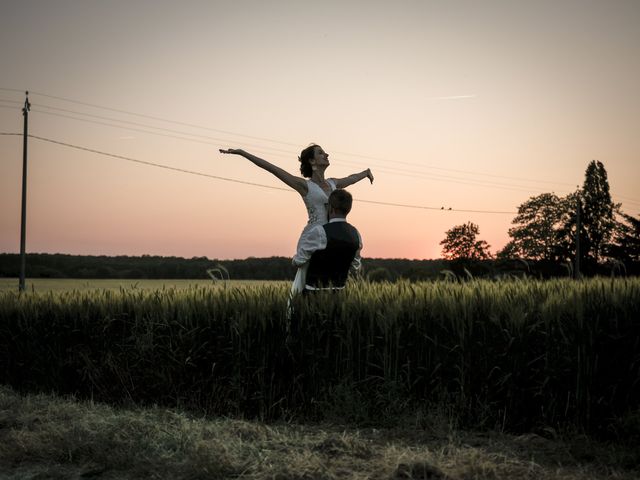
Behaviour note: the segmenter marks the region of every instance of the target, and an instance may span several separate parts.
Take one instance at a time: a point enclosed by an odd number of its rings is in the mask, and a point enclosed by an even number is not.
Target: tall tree
[[[511,239],[503,249],[497,256],[507,258],[522,258],[534,260],[554,260],[556,256],[557,233],[561,225],[561,220],[566,215],[567,203],[553,193],[544,193],[537,196],[532,197],[518,207],[518,214],[511,222],[516,226],[509,229],[508,233]]]
[[[615,224],[614,213],[614,205],[611,199],[606,171],[601,161],[592,160],[586,170],[584,183],[581,191],[582,201],[582,211],[581,220],[584,225],[586,237],[586,243],[580,247],[584,250],[585,257],[595,263],[600,262],[604,247],[611,238]]]
[[[439,243],[443,245],[442,254],[444,258],[449,260],[456,259],[481,260],[493,258],[489,250],[490,246],[485,240],[475,240],[479,232],[479,226],[471,222],[467,222],[466,224],[455,226],[446,232],[446,238]]]
[[[553,248],[554,252],[554,260],[574,264],[576,259],[577,239],[576,229],[578,228],[578,209],[579,207],[581,215],[584,209],[582,196],[579,189],[560,199],[560,215],[559,226],[556,232],[556,241]],[[581,265],[585,264],[586,259],[584,246],[588,243],[584,222],[580,219],[580,261]]]
[[[577,190],[560,199],[560,207],[561,213],[559,221],[559,227],[556,231],[556,238],[553,255],[556,260],[565,262],[574,263],[576,254],[576,243],[577,215],[578,205],[582,211],[582,200],[580,190]],[[584,224],[585,223],[581,222],[580,243],[583,246],[586,242],[586,234]],[[584,254],[584,250],[581,246],[581,263],[585,259]]]

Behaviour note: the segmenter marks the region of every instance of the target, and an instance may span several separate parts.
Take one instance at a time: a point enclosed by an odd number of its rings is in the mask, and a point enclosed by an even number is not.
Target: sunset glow
[[[640,3],[636,1],[489,2],[401,2],[197,1],[71,2],[9,2],[1,15],[0,133],[22,133],[24,90],[30,90],[29,133],[48,140],[29,138],[27,251],[71,254],[197,256],[222,259],[292,255],[307,216],[301,198],[274,177],[241,157],[219,154],[218,148],[242,148],[298,175],[297,155],[310,143],[318,143],[331,155],[326,177],[342,177],[371,167],[375,182],[362,181],[348,188],[356,201],[349,219],[363,234],[363,257],[439,258],[446,229],[470,221],[475,222],[494,253],[505,245],[517,207],[531,196],[550,191],[564,196],[582,184],[586,167],[593,158],[605,163],[613,198],[627,214],[640,215],[640,96],[636,93],[640,69]],[[0,136],[0,252],[19,251],[22,162],[22,136]],[[167,169],[133,160],[173,167]]]

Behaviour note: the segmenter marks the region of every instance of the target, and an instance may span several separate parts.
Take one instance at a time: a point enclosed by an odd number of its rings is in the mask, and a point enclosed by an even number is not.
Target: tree
[[[580,207],[580,264],[593,271],[597,264],[606,252],[616,224],[614,216],[614,212],[619,206],[613,203],[611,199],[606,171],[602,162],[592,160],[586,169],[583,187],[579,190],[570,194],[562,200],[564,204],[561,215],[560,226],[557,231],[557,239],[555,247],[555,254],[558,260],[574,262],[576,258],[577,214]]]
[[[557,233],[561,226],[561,220],[566,213],[567,203],[553,193],[544,193],[537,196],[532,197],[518,207],[518,214],[511,222],[517,226],[509,229],[508,233],[511,239],[499,253],[498,256],[504,258],[523,258],[533,260],[556,260]]]
[[[584,256],[593,263],[597,264],[601,259],[605,246],[611,239],[615,225],[614,212],[615,206],[611,199],[606,171],[602,162],[594,160],[588,165],[585,175],[585,179],[581,193],[582,199],[582,211],[581,220],[585,229],[585,243],[580,245],[584,252]]]
[[[556,260],[573,264],[575,260],[576,250],[577,209],[582,203],[580,191],[578,190],[562,198],[560,208],[561,213],[559,221],[560,226],[556,231],[556,240],[553,254]],[[581,245],[585,245],[586,241],[586,235],[583,221],[581,225],[580,241]],[[581,250],[581,262],[585,261],[584,251],[584,247]]]
[[[446,238],[439,243],[443,246],[442,254],[444,258],[450,260],[455,259],[478,260],[489,259],[493,257],[489,251],[490,246],[485,240],[476,240],[476,237],[479,233],[479,226],[471,222],[465,224],[456,226],[446,232]]]
[[[616,210],[621,220],[616,221],[612,242],[606,246],[605,253],[607,257],[624,262],[636,262],[640,261],[640,219]]]

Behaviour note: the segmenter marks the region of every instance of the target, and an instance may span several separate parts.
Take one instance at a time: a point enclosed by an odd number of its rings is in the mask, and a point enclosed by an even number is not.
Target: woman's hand
[[[373,183],[374,179],[374,177],[370,169],[368,169],[364,172],[366,173],[366,177],[370,180],[371,184]]]

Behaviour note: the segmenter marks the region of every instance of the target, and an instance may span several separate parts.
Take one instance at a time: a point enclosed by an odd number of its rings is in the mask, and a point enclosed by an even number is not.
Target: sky
[[[309,143],[319,143],[331,157],[326,177],[343,177],[370,167],[376,179],[348,187],[355,200],[349,220],[363,235],[363,257],[439,259],[447,229],[472,221],[495,253],[505,245],[519,204],[545,191],[564,196],[581,186],[590,160],[604,162],[613,198],[627,214],[640,215],[640,3],[636,0],[447,1],[251,0],[205,1],[128,0],[124,1],[23,0],[4,2],[0,22],[0,133],[23,133],[24,91],[30,91],[29,134],[28,151],[26,250],[30,252],[106,255],[153,255],[225,259],[292,255],[307,218],[302,199],[277,179],[241,157],[219,154],[218,148],[241,148],[299,175],[298,155]],[[0,135],[0,252],[19,252],[23,140],[20,135]]]

